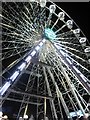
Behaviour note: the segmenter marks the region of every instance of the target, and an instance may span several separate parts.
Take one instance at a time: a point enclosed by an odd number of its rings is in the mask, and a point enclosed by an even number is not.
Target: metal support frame
[[[20,91],[16,91],[11,89],[10,91],[17,94],[25,95],[38,98],[47,99],[53,99],[53,97],[49,96],[44,96],[40,95],[32,94],[26,92]]]
[[[57,97],[59,97],[61,101],[63,107],[66,113],[67,117],[69,116],[70,118],[69,111],[69,110],[65,102],[61,92],[60,91],[56,82],[55,81],[54,77],[49,68],[47,68],[48,71],[50,75],[54,85],[56,88]]]
[[[62,65],[61,62],[58,60],[58,63],[59,63],[61,69],[70,88],[71,89],[71,91],[75,98],[78,104],[79,108],[80,108],[84,116],[85,114],[83,107],[80,102],[79,99],[75,91],[74,84],[71,81],[68,75]],[[55,47],[56,49],[58,48]],[[56,54],[56,53],[55,53]],[[57,55],[56,56],[57,56]],[[63,57],[64,58],[64,57]]]
[[[43,68],[43,71],[45,76],[45,80],[47,87],[47,89],[49,96],[52,96],[51,89],[50,91],[50,86],[48,80],[45,70],[44,66]],[[53,112],[52,113],[52,117],[54,113],[54,115],[53,120],[55,116],[55,119],[57,120],[58,119],[55,108],[54,101],[52,100],[50,100],[51,105],[51,109]]]

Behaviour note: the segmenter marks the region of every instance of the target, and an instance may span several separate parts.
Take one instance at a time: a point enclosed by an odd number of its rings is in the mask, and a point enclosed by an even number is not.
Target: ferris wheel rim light
[[[56,5],[52,4],[54,5],[50,5],[49,7],[50,13],[54,13],[56,9]]]
[[[90,47],[86,48],[85,51],[84,49],[85,53],[90,53]]]
[[[79,41],[81,42],[79,43],[85,43],[86,41],[86,37],[81,37]]]
[[[81,30],[78,28],[74,30],[73,31],[74,34],[79,34]]]
[[[46,5],[46,0],[40,0],[40,5],[41,7],[45,7]]]
[[[73,25],[73,21],[71,20],[67,20],[66,24],[69,29],[72,29]]]
[[[64,12],[60,12],[58,15],[58,18],[62,21],[63,21],[65,17],[65,13]]]

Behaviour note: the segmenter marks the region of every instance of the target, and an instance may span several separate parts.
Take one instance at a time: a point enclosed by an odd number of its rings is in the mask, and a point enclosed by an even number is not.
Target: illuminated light
[[[66,23],[67,27],[70,29],[72,29],[73,25],[73,21],[72,20],[68,20]]]
[[[56,6],[54,5],[50,5],[49,9],[50,11],[50,13],[54,13],[56,9]]]
[[[44,37],[49,40],[55,40],[56,39],[56,35],[54,31],[53,30],[49,28],[45,28],[44,33]]]
[[[85,51],[84,49],[85,53],[90,53],[90,47],[86,48]]]
[[[19,117],[19,120],[23,120],[23,118],[21,117]]]
[[[74,30],[73,31],[74,34],[79,34],[80,33],[80,29],[79,28]]]
[[[32,58],[36,53],[35,49],[31,54]]]
[[[80,38],[79,42],[80,42],[83,47],[86,46],[86,37],[81,37],[83,38]]]
[[[19,72],[17,71],[9,78],[13,81],[12,82],[16,79],[19,74]]]
[[[40,48],[38,45],[35,49],[38,51]]]
[[[88,59],[89,64],[90,63],[90,59]]]
[[[20,67],[17,68],[22,71],[25,67],[26,65],[26,63],[22,63]]]
[[[80,116],[84,116],[81,110],[77,110],[79,111],[71,112],[70,113],[70,117],[74,117],[78,116],[82,117]],[[68,116],[68,118],[69,118],[69,117]]]
[[[18,117],[21,118],[23,117]]]
[[[53,44],[58,48],[56,49],[58,49],[62,48],[56,43]]]
[[[89,113],[85,113],[84,119],[85,117],[85,119],[89,117],[90,116]]]
[[[90,47],[87,48],[83,51],[86,53],[87,57],[90,57]]]
[[[12,84],[10,82],[6,82],[2,88],[0,90],[0,94],[3,95],[7,90],[10,86]]]
[[[57,45],[56,44],[57,49],[60,49],[61,47]]]
[[[29,56],[24,60],[28,63],[31,59],[31,56]]]
[[[0,116],[1,118],[3,114],[1,110],[0,112]]]
[[[24,115],[24,119],[28,119],[28,115]]]
[[[79,42],[81,43],[81,44],[86,42],[86,37],[81,37],[83,38],[80,38]]]
[[[39,45],[42,46],[43,45],[43,41],[42,43],[41,41]]]
[[[60,52],[64,57],[66,54],[64,51],[60,50]]]
[[[45,7],[46,5],[46,0],[40,0],[40,5],[41,7]]]
[[[71,65],[72,63],[70,59],[66,57],[66,59]]]
[[[43,39],[42,43],[43,41],[43,44],[46,40],[47,39]]]
[[[49,120],[47,116],[45,119],[45,120]]]
[[[64,12],[60,12],[58,15],[59,19],[62,21],[63,21],[65,17],[65,13]]]
[[[86,78],[85,77],[81,72],[80,75],[85,82],[87,82]]]
[[[82,73],[74,66],[73,65],[74,70],[78,73]]]
[[[5,119],[8,119],[8,116],[6,115],[5,114],[3,118]]]

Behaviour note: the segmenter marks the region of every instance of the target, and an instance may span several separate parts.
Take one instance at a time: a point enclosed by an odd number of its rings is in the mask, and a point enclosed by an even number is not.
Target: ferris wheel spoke
[[[73,31],[71,30],[69,31],[64,32],[56,35],[58,36],[56,37],[65,37],[63,38],[73,35]]]
[[[56,65],[58,64],[58,62],[55,66],[57,67],[54,68],[58,68],[56,69],[62,73],[59,69],[58,67],[60,67]],[[68,68],[67,71],[70,77],[70,70]],[[74,74],[73,79],[76,79],[75,75]],[[53,58],[48,58],[50,57],[46,58],[49,60]],[[56,63],[54,60],[53,63]],[[54,72],[56,73],[55,70]],[[59,72],[58,75],[60,74]],[[64,76],[63,73],[62,75]],[[62,62],[63,64],[63,61]],[[68,70],[69,70],[69,71],[68,72]],[[71,75],[72,77],[72,74]],[[61,77],[61,76],[60,75],[60,77]],[[59,80],[59,77],[58,78]],[[78,83],[77,82],[77,84],[78,84]]]
[[[23,48],[25,49],[21,48],[21,50],[17,52],[17,50],[11,50],[8,52],[4,53],[4,55],[2,59],[2,60],[12,57],[16,55],[20,55],[21,57],[21,53],[23,53],[29,51],[29,49],[27,49]],[[12,53],[12,51],[13,51],[13,52]]]
[[[64,86],[66,89],[67,92],[67,88]],[[62,79],[58,80],[61,81],[61,80]],[[62,84],[65,85],[65,84],[66,83]],[[64,82],[63,79],[62,81]],[[58,68],[58,67],[57,66],[57,68]],[[58,76],[58,75],[57,74],[57,76]],[[58,77],[58,79],[59,79],[59,78]],[[69,97],[70,99],[70,96]]]

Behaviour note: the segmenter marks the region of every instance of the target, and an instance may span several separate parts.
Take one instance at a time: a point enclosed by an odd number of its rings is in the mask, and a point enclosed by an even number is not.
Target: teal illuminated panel
[[[49,28],[45,28],[44,35],[45,38],[46,36],[46,39],[51,40],[55,40],[56,36],[55,32],[51,29]]]

